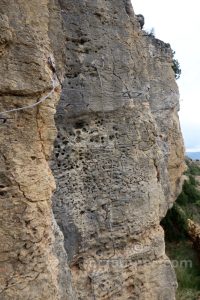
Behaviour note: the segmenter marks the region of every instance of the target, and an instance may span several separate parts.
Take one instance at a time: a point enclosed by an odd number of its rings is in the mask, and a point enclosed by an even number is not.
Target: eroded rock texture
[[[0,300],[26,300],[145,299],[175,299],[176,277],[164,249],[164,236],[159,222],[173,202],[180,189],[180,178],[184,168],[183,157],[183,146],[177,113],[179,95],[172,68],[172,51],[169,45],[146,35],[141,29],[129,0],[96,1],[60,0],[8,1],[0,0],[0,112],[34,103],[47,95],[47,99],[34,108],[1,115],[0,221]],[[54,112],[61,94],[55,118],[58,133],[51,162],[53,177],[48,163],[55,137]],[[57,185],[53,198],[53,213],[51,206],[52,193],[55,188],[54,177]]]
[[[33,104],[43,97],[49,94],[48,98],[40,105],[34,108],[6,114],[1,114],[0,135],[1,144],[0,151],[0,278],[0,300],[41,299],[61,299],[58,284],[58,260],[55,255],[54,242],[56,237],[54,233],[52,213],[50,200],[55,183],[47,161],[52,149],[56,133],[54,122],[55,105],[60,97],[60,90],[58,82],[48,64],[48,56],[54,56],[54,41],[56,45],[57,37],[52,38],[52,36],[61,32],[59,14],[53,4],[46,0],[22,1],[6,1],[0,0],[0,112]],[[54,31],[50,28],[54,21]],[[59,55],[57,61],[62,61]]]
[[[72,280],[78,299],[174,299],[176,284],[174,273],[165,255],[163,233],[159,225],[160,220],[174,201],[180,188],[179,181],[184,168],[183,157],[183,146],[177,113],[179,96],[172,68],[172,52],[170,45],[149,36],[142,32],[129,1],[60,1],[66,37],[66,66],[61,99],[57,108],[56,123],[58,130],[52,167],[57,184],[57,189],[53,198],[53,208],[56,219],[64,235],[64,242],[72,275]]]

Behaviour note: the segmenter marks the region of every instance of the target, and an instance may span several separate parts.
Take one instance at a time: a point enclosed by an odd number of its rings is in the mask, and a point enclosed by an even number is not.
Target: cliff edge
[[[181,189],[181,178],[184,168],[184,147],[178,118],[179,94],[172,66],[173,55],[170,46],[142,31],[129,0],[94,1],[62,0],[6,1],[0,0],[0,98],[1,143],[0,150],[0,225],[0,300],[23,300],[134,299],[175,299],[176,281],[174,270],[165,254],[164,233],[159,223],[175,200]]]

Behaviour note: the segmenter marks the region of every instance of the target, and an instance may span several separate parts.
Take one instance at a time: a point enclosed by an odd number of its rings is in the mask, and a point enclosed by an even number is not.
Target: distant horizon
[[[192,153],[200,153],[200,148],[195,149],[197,148],[189,148],[185,150],[187,151],[185,152]]]
[[[186,154],[185,152],[186,156],[193,160],[200,160],[200,152],[186,152]]]

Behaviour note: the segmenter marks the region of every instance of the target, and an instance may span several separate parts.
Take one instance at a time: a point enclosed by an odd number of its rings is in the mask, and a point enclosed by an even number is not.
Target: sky
[[[159,39],[171,44],[172,49],[176,52],[176,57],[179,61],[182,72],[180,79],[176,80],[180,91],[180,101],[181,109],[179,114],[181,123],[181,126],[187,151],[200,151],[200,68],[200,18],[199,14],[200,2],[199,0],[192,0],[188,1],[184,0],[170,0],[166,1],[158,0],[131,0],[136,14],[143,14],[145,18],[145,24],[144,29],[149,30],[154,27],[155,36]]]

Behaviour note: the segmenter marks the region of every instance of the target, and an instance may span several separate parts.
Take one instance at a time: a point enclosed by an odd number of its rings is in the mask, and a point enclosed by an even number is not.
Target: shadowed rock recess
[[[32,108],[0,115],[0,167],[0,300],[86,300],[175,299],[176,277],[170,262],[165,254],[164,233],[159,223],[175,200],[181,189],[181,178],[184,168],[184,149],[177,112],[179,108],[179,94],[172,68],[172,51],[169,45],[147,34],[142,30],[129,0],[56,0],[10,1],[0,0],[0,112],[33,104],[46,97],[42,103]]]

